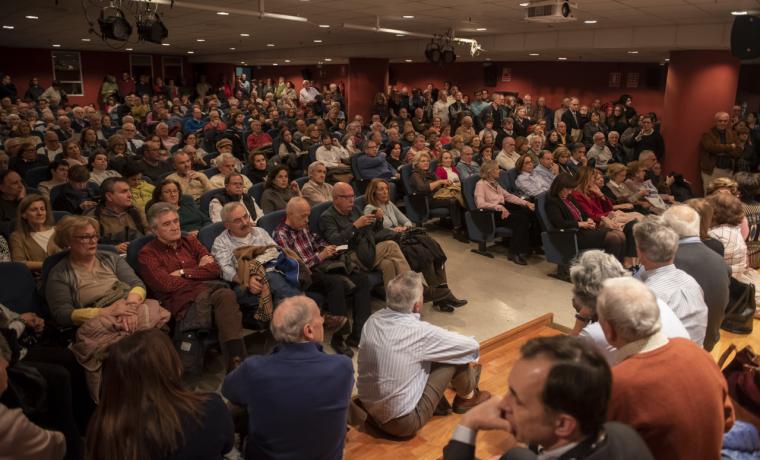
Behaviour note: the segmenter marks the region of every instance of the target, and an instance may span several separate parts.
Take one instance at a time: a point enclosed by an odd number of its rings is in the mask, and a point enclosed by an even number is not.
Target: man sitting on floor
[[[613,368],[613,384],[608,413],[610,420],[622,422],[637,430],[657,459],[720,459],[723,434],[730,429],[734,421],[734,414],[725,379],[711,356],[691,341],[679,338],[667,339],[660,331],[660,317],[655,296],[640,282],[632,278],[616,278],[605,281],[597,301],[597,310],[600,323],[608,342],[619,350],[620,363]]]
[[[387,285],[387,307],[373,314],[365,324],[359,348],[357,386],[359,399],[369,416],[370,422],[386,433],[399,437],[412,436],[426,424],[434,414],[446,415],[450,407],[443,391],[451,384],[457,395],[453,402],[453,411],[463,413],[490,398],[490,393],[478,390],[479,366],[476,362],[479,355],[479,344],[473,338],[454,333],[420,320],[419,313],[423,304],[421,275],[408,271],[394,278]]]
[[[321,344],[324,339],[323,320],[314,301],[303,295],[287,298],[277,309],[272,319],[271,331],[278,343],[271,355],[250,357],[238,368],[227,376],[222,387],[222,394],[233,403],[247,408],[249,420],[246,459],[342,459],[346,434],[347,414],[353,386],[353,366],[351,360],[344,356],[324,354]]]
[[[240,288],[238,299],[241,305],[252,306],[256,312],[255,316],[262,321],[268,321],[271,317],[271,310],[286,298],[301,294],[298,277],[298,262],[287,257],[265,230],[255,226],[246,209],[241,203],[233,202],[225,205],[221,213],[222,221],[226,229],[214,240],[212,254],[220,266],[222,279],[229,282],[237,282]],[[245,260],[250,267],[247,271],[241,267]],[[258,311],[255,307],[264,308],[266,311]]]
[[[455,430],[449,443],[444,449],[444,460],[473,460],[475,456],[475,441],[479,430],[502,430],[512,434],[519,441],[535,447],[539,455],[526,448],[514,447],[501,458],[512,460],[550,459],[649,460],[654,459],[640,436],[631,428],[616,422],[605,422],[612,383],[610,369],[602,355],[590,345],[575,337],[556,336],[531,339],[521,347],[521,357],[512,368],[509,378],[509,390],[503,398],[494,397],[466,413]]]
[[[177,207],[168,203],[157,203],[151,207],[148,213],[148,222],[156,238],[143,247],[138,256],[140,276],[153,293],[162,306],[169,310],[177,322],[176,326],[182,330],[182,321],[191,309],[195,309],[194,313],[210,310],[213,316],[212,323],[217,330],[228,372],[236,367],[247,353],[243,339],[242,316],[234,293],[227,285],[208,283],[219,279],[220,269],[216,262],[197,238],[183,236],[181,232]],[[193,323],[197,324],[199,319],[195,317]],[[190,318],[197,316],[191,313]]]

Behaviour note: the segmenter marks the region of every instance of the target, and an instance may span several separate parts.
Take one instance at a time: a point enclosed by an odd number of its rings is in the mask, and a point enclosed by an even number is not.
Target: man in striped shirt
[[[491,397],[490,392],[478,390],[479,366],[476,362],[479,356],[479,344],[473,338],[454,333],[420,320],[420,312],[423,302],[421,276],[417,273],[409,271],[395,277],[386,285],[387,307],[373,314],[364,326],[359,347],[357,388],[360,401],[370,417],[373,424],[390,435],[401,437],[413,436],[434,415],[447,415],[450,407],[443,392],[451,382],[457,395],[453,402],[453,411],[463,413]]]

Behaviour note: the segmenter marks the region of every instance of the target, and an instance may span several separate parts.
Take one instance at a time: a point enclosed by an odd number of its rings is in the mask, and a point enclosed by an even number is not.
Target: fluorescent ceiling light
[[[313,42],[316,43],[322,43],[322,40],[320,39],[314,39]]]
[[[407,19],[412,19],[416,17],[413,15],[405,15],[403,16],[402,17],[402,18]]]
[[[327,62],[331,62],[333,60],[330,58],[325,58],[324,60]]]
[[[540,53],[529,53],[529,56],[540,56]]]
[[[187,54],[194,54],[194,51],[187,51]]]
[[[587,24],[595,24],[599,21],[595,20],[585,20],[584,23]]]
[[[639,51],[635,50],[631,50],[633,51],[628,51],[628,54],[639,54]]]
[[[133,48],[126,48],[126,51],[133,51]]]
[[[8,30],[12,30],[16,27],[9,25],[3,25],[2,28]]]
[[[289,63],[292,61],[289,59],[285,59],[284,61],[285,63]]]
[[[28,15],[24,17],[27,19],[35,20],[39,19],[39,17],[34,15]]]
[[[53,44],[52,47],[55,47],[58,48],[62,46],[59,44]]]
[[[248,33],[240,33],[240,36],[243,37],[250,37],[250,34]]]
[[[225,11],[219,11],[215,14],[222,16],[229,16],[230,13]]]
[[[267,47],[275,47],[275,44],[271,43],[266,44]]]
[[[732,11],[731,14],[735,16],[743,16],[748,14],[748,11],[744,10],[739,10],[735,11]]]
[[[484,27],[479,27],[481,28],[476,28],[476,31],[485,31],[488,29]]]
[[[530,5],[530,2],[523,2],[519,4],[519,6],[524,7],[526,7]]]
[[[324,28],[330,28],[330,25],[326,24],[321,24],[317,27]]]
[[[198,42],[205,42],[206,40],[202,38],[199,38],[195,40]]]
[[[395,34],[396,37],[404,37],[407,35],[403,34]]]
[[[236,50],[236,48],[234,47],[230,47],[229,50]]]
[[[169,43],[162,43],[162,46],[171,46],[171,44]]]
[[[81,41],[84,42],[89,42],[92,40],[89,38],[82,38]]]
[[[261,19],[262,18],[277,19],[298,22],[308,22],[308,18],[297,16],[265,12],[260,14]]]
[[[405,62],[410,63],[414,61],[411,59],[405,59]]]
[[[564,61],[568,59],[565,57],[558,57],[558,60]]]
[[[280,64],[276,63],[271,64],[274,66],[278,66]]]

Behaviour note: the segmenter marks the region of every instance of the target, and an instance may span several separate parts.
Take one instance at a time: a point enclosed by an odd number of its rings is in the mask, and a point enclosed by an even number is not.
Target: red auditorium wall
[[[48,87],[53,78],[51,49],[0,48],[0,54],[3,58],[0,71],[10,74],[21,95],[25,92],[29,81],[33,77],[37,77],[43,87]],[[84,85],[84,96],[69,96],[69,102],[77,104],[88,104],[97,102],[103,79],[106,74],[112,74],[119,78],[122,72],[129,71],[130,62],[129,53],[125,52],[110,52],[80,51],[83,81]],[[154,76],[161,76],[163,71],[161,55],[152,55]],[[183,70],[185,79],[193,80],[192,69],[183,57],[184,66]]]

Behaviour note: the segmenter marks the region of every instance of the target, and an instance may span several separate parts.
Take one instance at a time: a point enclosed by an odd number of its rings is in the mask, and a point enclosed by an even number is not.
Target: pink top
[[[477,182],[474,193],[476,208],[490,209],[501,212],[507,211],[504,205],[506,202],[527,207],[528,202],[508,192],[496,182],[490,182],[482,179]]]

